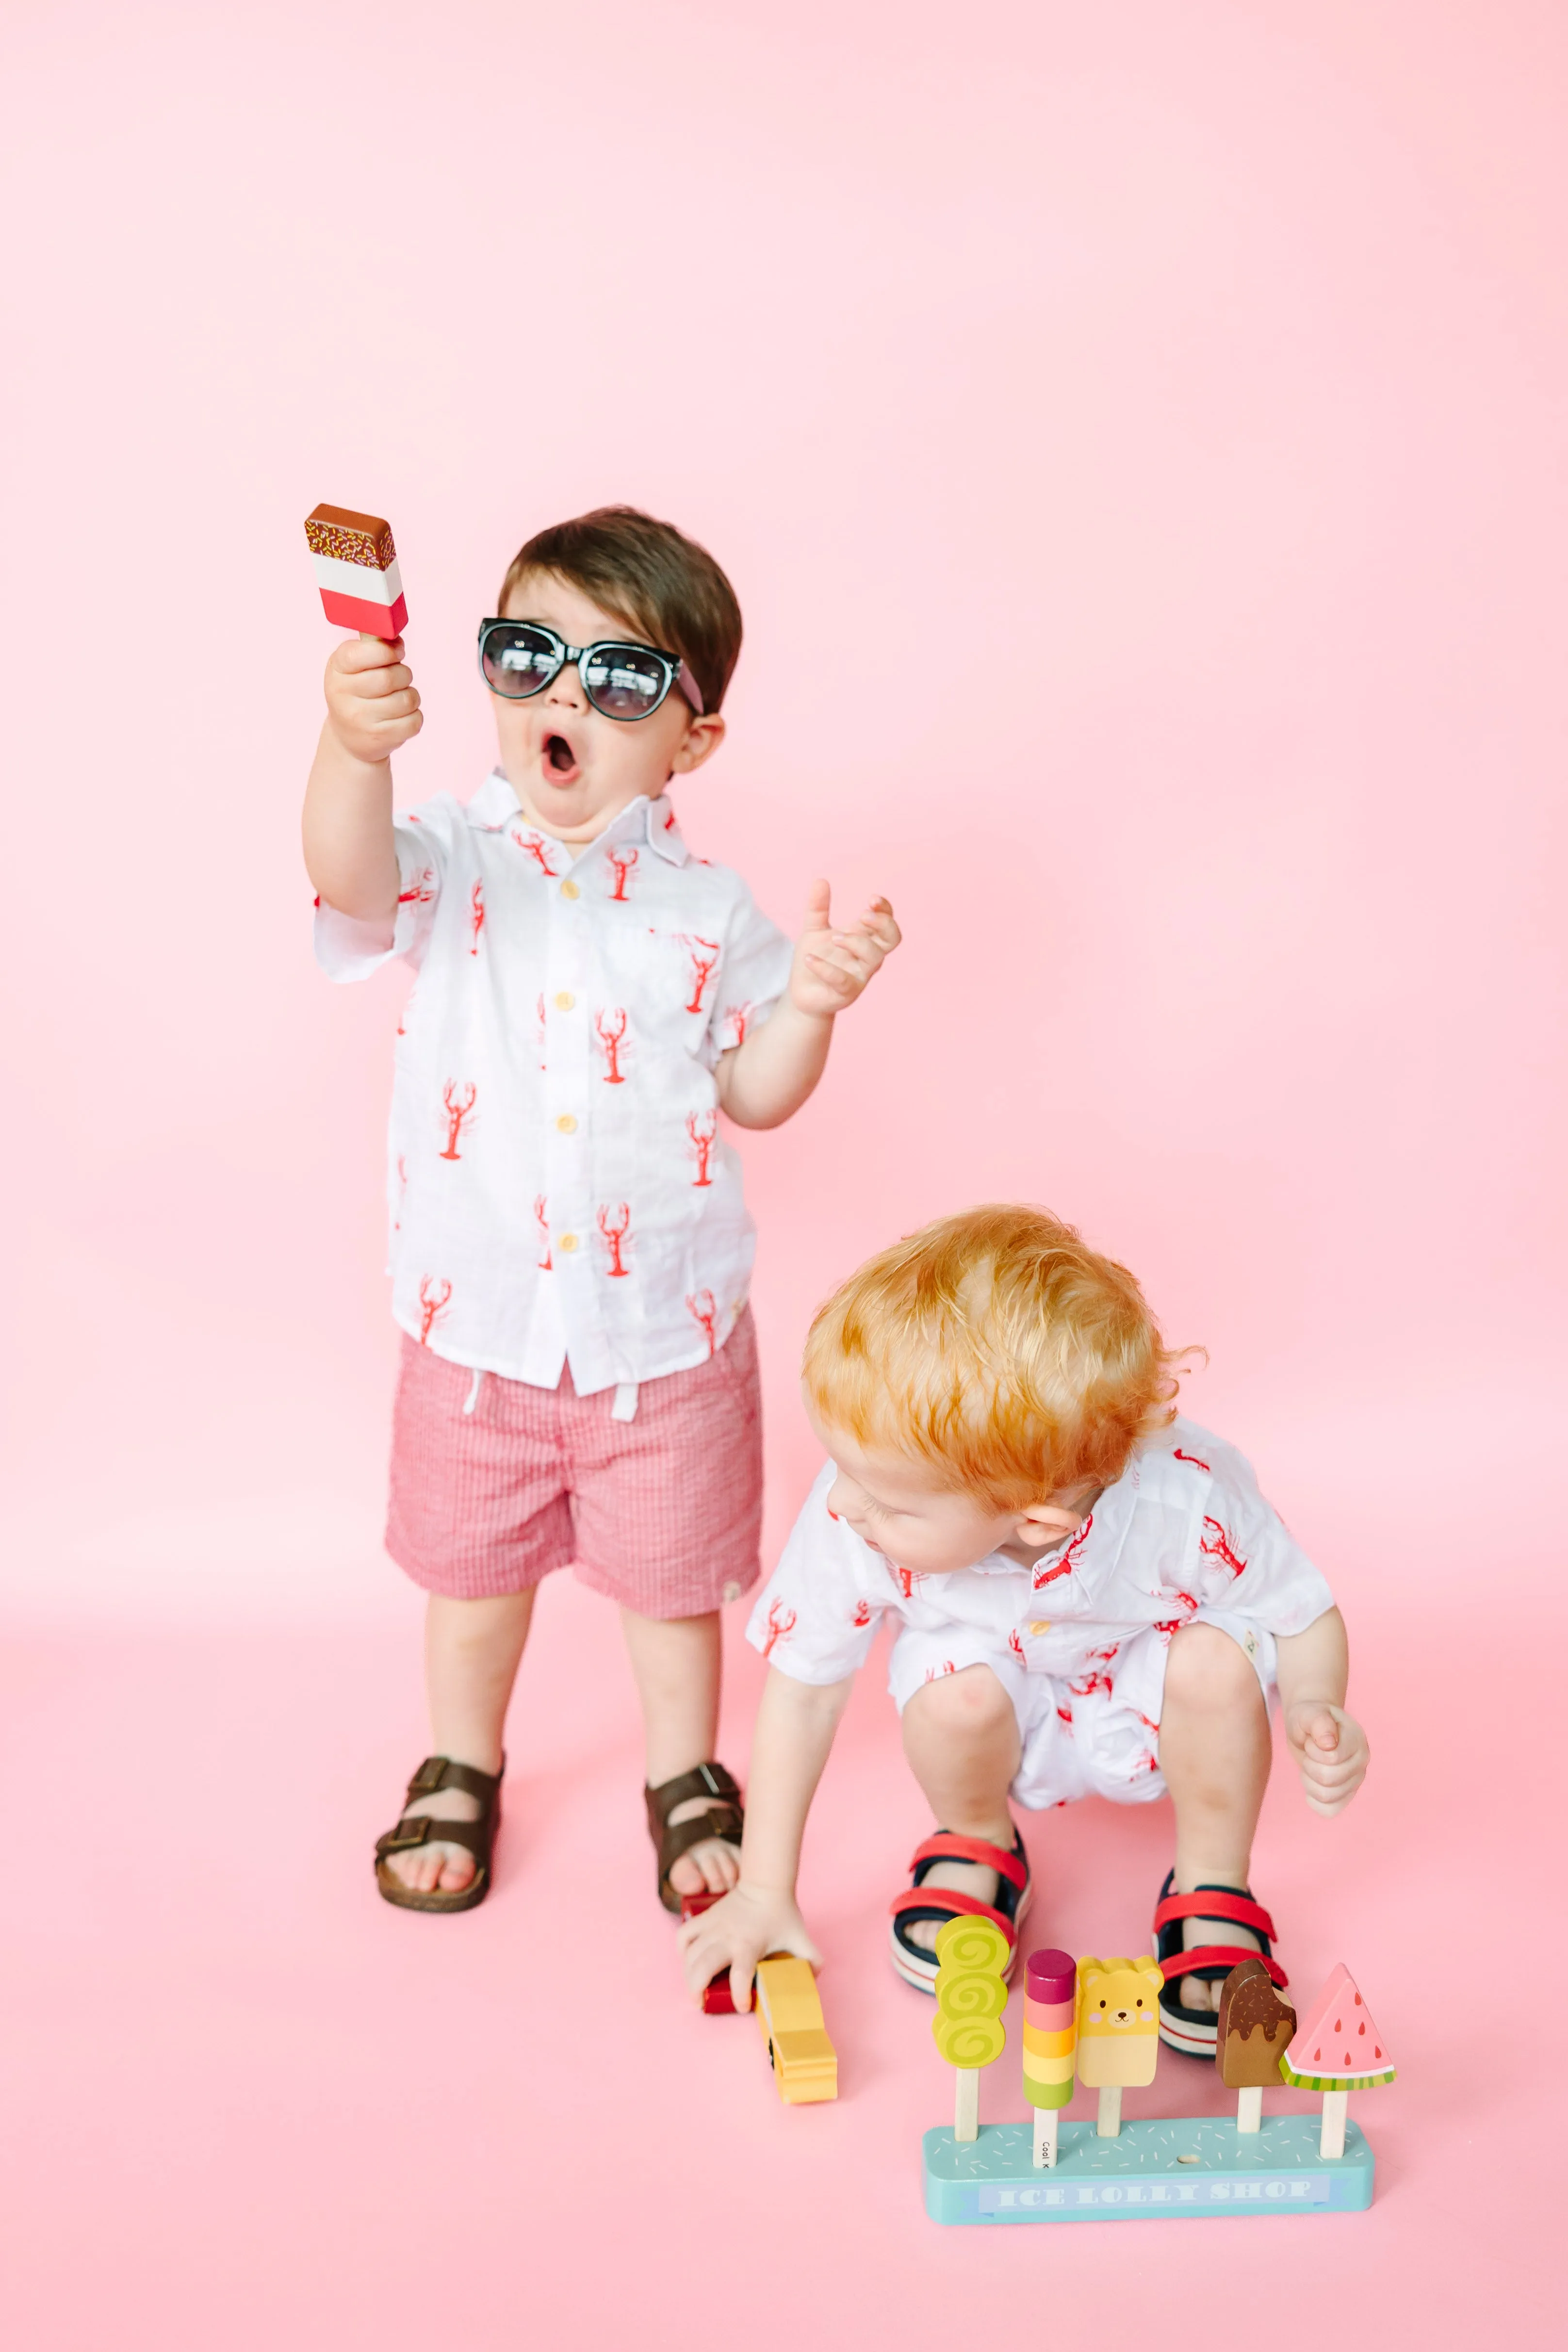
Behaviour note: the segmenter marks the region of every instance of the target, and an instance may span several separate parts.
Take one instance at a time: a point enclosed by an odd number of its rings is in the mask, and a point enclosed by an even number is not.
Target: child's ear
[[[694,718],[672,757],[671,774],[689,772],[705,762],[719,748],[726,734],[726,722],[721,714],[715,712]]]

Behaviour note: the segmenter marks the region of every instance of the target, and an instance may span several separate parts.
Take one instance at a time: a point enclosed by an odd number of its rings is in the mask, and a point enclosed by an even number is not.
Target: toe
[[[471,1884],[476,1873],[476,1862],[466,1849],[448,1846],[443,1848],[439,1881],[440,1892],[458,1893]]]
[[[671,1864],[668,1873],[669,1883],[678,1895],[694,1895],[705,1891],[707,1882],[697,1859],[699,1849],[689,1849]]]

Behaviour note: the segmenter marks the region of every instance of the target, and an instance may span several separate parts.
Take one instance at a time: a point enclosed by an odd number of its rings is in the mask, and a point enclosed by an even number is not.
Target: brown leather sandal
[[[395,1828],[379,1837],[374,1848],[376,1885],[384,1899],[396,1906],[431,1913],[459,1912],[479,1905],[489,1889],[494,1845],[500,1818],[500,1788],[506,1764],[494,1776],[441,1756],[426,1759],[407,1785],[405,1805],[445,1790],[458,1790],[479,1801],[479,1817],[469,1821],[447,1820],[426,1814],[410,1816],[406,1811]],[[476,1874],[467,1886],[455,1892],[416,1892],[384,1866],[387,1856],[437,1843],[458,1845],[475,1856]]]
[[[649,1833],[657,1852],[658,1892],[663,1906],[673,1914],[680,1914],[682,1897],[672,1888],[668,1874],[675,1861],[699,1843],[716,1838],[739,1845],[744,1825],[740,1787],[725,1767],[709,1761],[655,1788],[644,1787]],[[714,1800],[700,1813],[671,1827],[668,1815],[686,1802],[705,1796]]]

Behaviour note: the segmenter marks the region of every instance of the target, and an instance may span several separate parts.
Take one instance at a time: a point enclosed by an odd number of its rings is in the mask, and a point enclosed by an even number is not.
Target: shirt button
[[[560,1116],[555,1122],[559,1131],[564,1134],[574,1133],[576,1129],[578,1122],[574,1115],[567,1113]]]
[[[574,1009],[575,1000],[572,992],[563,991],[557,993],[554,999],[555,1009],[563,1012]]]
[[[1028,1628],[1030,1634],[1037,1637],[1042,1636],[1050,1630],[1050,1621],[1041,1621],[1037,1620],[1030,1622]]]
[[[578,1245],[578,1238],[574,1233],[561,1234],[556,1244],[563,1253],[570,1254],[575,1251]]]
[[[569,877],[561,883],[561,896],[570,900],[576,900],[580,896],[580,888]]]

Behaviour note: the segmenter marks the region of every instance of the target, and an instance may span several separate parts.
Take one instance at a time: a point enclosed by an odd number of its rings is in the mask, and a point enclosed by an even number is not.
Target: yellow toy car
[[[763,1959],[756,1968],[754,2007],[781,2096],[788,2105],[835,2100],[837,2095],[837,2055],[826,2029],[814,1974],[808,1961],[791,1956],[780,1955]]]

